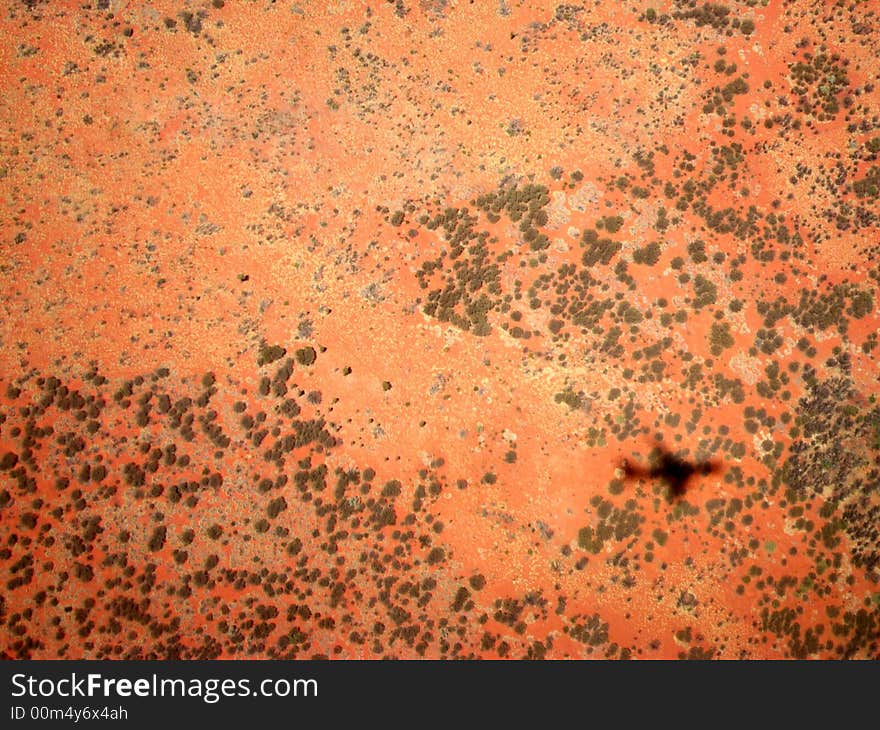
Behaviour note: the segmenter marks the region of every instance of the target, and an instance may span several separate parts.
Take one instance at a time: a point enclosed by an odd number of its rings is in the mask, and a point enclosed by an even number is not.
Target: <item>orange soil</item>
[[[878,50],[875,12],[806,2],[730,3],[728,14],[688,13],[688,3],[570,5],[536,2],[181,2],[9,2],[0,15],[2,237],[0,347],[0,623],[8,657],[342,657],[875,658],[880,656],[880,458],[877,350]],[[691,479],[682,497],[669,500],[663,479],[625,478],[621,462],[655,463],[660,445],[687,461],[718,460],[721,471]],[[608,304],[595,317],[577,314],[591,303]],[[285,351],[269,363],[258,359],[274,344]],[[610,253],[590,261],[592,239]],[[484,315],[467,307],[486,294]],[[293,357],[287,379],[275,373]]]

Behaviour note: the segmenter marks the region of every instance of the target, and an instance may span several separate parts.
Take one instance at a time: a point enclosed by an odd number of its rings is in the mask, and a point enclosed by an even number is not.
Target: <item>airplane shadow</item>
[[[651,464],[647,468],[632,463],[627,459],[623,459],[620,465],[626,477],[633,478],[660,479],[667,485],[667,499],[671,502],[683,496],[687,490],[693,477],[710,475],[721,471],[723,467],[721,461],[713,460],[693,462],[680,458],[670,451],[660,450],[659,455],[651,459]]]

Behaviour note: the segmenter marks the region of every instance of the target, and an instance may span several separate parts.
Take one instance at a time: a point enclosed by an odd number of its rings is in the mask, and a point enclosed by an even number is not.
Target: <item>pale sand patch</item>
[[[729,360],[729,367],[748,385],[754,385],[761,377],[761,360],[751,357],[744,353],[738,353]]]

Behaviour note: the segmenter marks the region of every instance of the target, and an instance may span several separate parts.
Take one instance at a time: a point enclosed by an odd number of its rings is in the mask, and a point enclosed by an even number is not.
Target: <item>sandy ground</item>
[[[539,2],[105,2],[4,2],[0,8],[0,200],[0,640],[6,657],[877,658],[880,654],[880,421],[878,353],[879,19],[869,3],[765,2],[561,5]]]

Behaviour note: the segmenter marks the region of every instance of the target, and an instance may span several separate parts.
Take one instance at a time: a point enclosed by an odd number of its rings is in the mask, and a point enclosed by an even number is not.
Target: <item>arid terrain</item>
[[[880,8],[875,2],[646,0],[576,4],[506,0],[234,0],[154,2],[2,0],[0,15],[0,655],[10,658],[546,658],[677,659],[880,658],[880,78]]]

